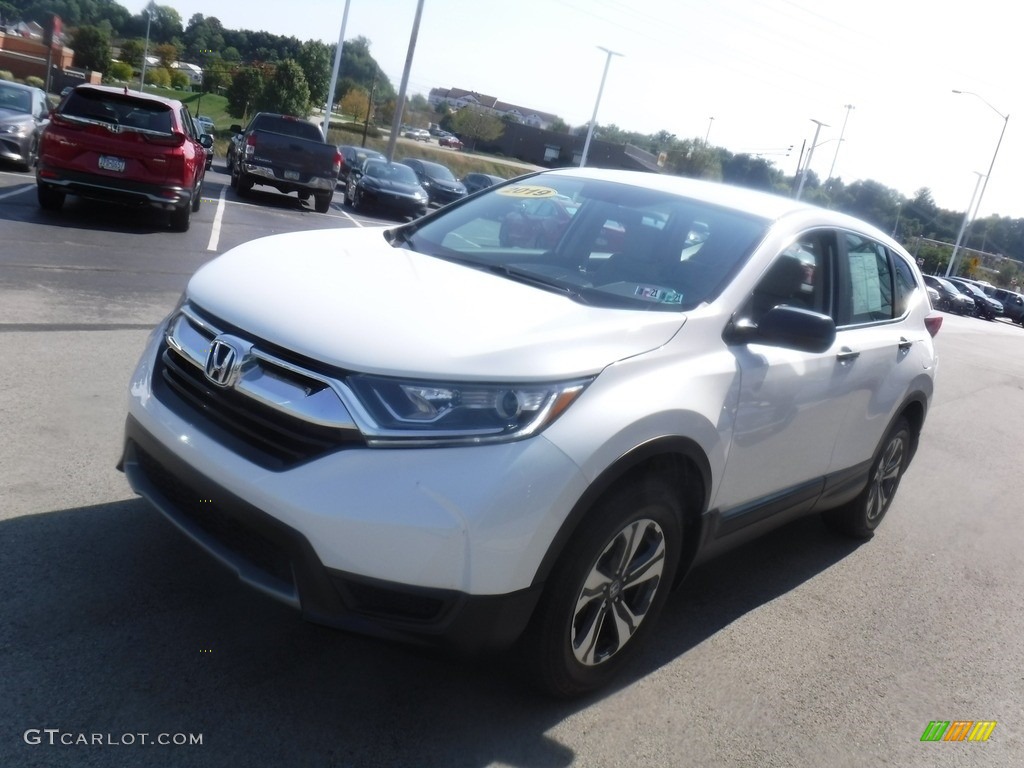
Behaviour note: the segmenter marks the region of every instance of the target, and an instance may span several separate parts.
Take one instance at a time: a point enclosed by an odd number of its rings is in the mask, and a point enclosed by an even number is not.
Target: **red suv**
[[[187,109],[181,102],[122,88],[82,85],[70,92],[53,112],[40,140],[37,180],[38,201],[43,210],[60,210],[67,194],[103,200],[125,205],[148,206],[170,211],[171,229],[182,231],[189,229],[190,213],[199,209],[207,155],[212,149],[212,138],[201,133]]]

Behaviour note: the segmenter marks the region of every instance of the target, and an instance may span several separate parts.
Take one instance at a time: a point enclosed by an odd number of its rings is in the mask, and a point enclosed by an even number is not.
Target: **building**
[[[428,97],[428,103],[434,108],[443,103],[456,110],[466,107],[479,109],[500,119],[511,118],[516,122],[536,128],[547,129],[559,119],[556,115],[535,110],[501,101],[494,97],[455,88],[433,88]]]
[[[49,83],[50,91],[57,92],[69,85],[73,86],[83,82],[100,83],[102,78],[101,73],[72,68],[74,50],[63,45],[62,37],[57,34],[51,44],[47,45],[45,31],[37,23],[19,23],[0,28],[0,70],[10,71],[16,79],[24,80],[29,77],[37,77],[46,82],[48,61],[51,68]]]

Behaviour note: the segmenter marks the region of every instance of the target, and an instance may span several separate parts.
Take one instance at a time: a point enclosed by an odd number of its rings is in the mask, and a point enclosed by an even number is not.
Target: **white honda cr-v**
[[[573,169],[540,173],[492,188],[401,226],[321,230],[269,237],[241,245],[198,270],[176,309],[153,335],[132,380],[122,466],[133,488],[242,579],[320,622],[355,631],[471,648],[518,646],[546,690],[569,696],[599,687],[639,648],[670,591],[697,562],[799,515],[820,511],[831,526],[854,536],[869,537],[885,514],[918,442],[932,392],[936,360],[932,337],[938,329],[917,266],[898,243],[860,220],[784,198],[716,184],[650,174]]]

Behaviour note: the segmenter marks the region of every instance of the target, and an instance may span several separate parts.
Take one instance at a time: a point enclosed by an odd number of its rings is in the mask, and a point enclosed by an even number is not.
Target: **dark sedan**
[[[932,275],[923,275],[924,279],[927,286],[935,289],[939,297],[935,309],[942,311],[947,311],[962,315],[970,315],[975,313],[975,303],[972,298],[962,293],[959,289],[944,278]]]
[[[447,167],[441,164],[416,158],[407,158],[399,161],[413,170],[423,188],[427,192],[431,204],[442,205],[464,198],[467,194],[466,187],[459,181],[455,177]]]
[[[345,187],[353,170],[361,168],[364,162],[369,159],[386,160],[385,155],[377,151],[354,145],[340,145],[338,149],[342,158],[342,162],[338,177],[338,186]]]
[[[1003,314],[1003,307],[1001,303],[987,296],[981,288],[973,283],[960,278],[949,277],[948,281],[952,283],[963,293],[973,299],[975,303],[976,315],[987,320],[993,320]]]
[[[49,110],[46,94],[42,89],[7,81],[0,81],[0,160],[11,162],[23,170],[29,170],[36,164],[40,134],[48,118]]]
[[[428,195],[420,185],[414,172],[408,167],[399,163],[389,163],[385,160],[369,159],[364,162],[361,168],[352,170],[345,190],[344,203],[358,210],[371,207],[380,210],[384,210],[403,216],[418,217],[426,213],[428,205]]]

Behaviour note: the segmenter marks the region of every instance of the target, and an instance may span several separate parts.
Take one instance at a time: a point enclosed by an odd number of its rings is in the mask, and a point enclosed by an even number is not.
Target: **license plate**
[[[284,178],[287,180],[292,180],[294,181],[299,180],[300,176],[299,172],[290,170],[284,170]]]
[[[101,169],[118,172],[123,172],[125,168],[125,160],[121,158],[112,156],[100,156],[99,159],[98,164]]]

